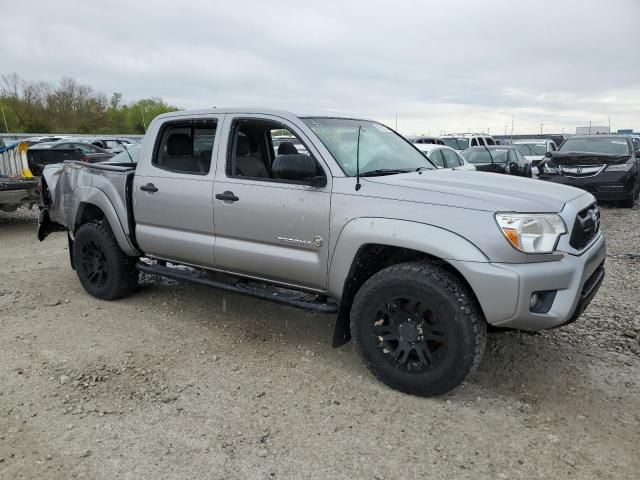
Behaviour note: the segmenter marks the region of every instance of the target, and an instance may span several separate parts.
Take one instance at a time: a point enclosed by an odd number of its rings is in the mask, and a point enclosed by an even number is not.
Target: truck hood
[[[506,175],[471,171],[438,169],[416,173],[412,173],[365,178],[361,180],[381,186],[380,191],[366,193],[407,201],[450,205],[472,210],[532,212],[560,212],[566,203],[584,194],[583,190],[553,183]],[[365,193],[365,185],[361,191]]]
[[[564,153],[560,152],[551,152],[552,154],[550,161],[557,165],[591,165],[614,164],[623,163],[629,160],[630,155],[617,155],[576,152],[568,152]]]

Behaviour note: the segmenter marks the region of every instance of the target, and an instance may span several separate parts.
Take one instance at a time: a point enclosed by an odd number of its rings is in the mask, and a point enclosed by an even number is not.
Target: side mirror
[[[316,167],[316,162],[309,155],[301,154],[290,154],[286,155],[278,155],[275,160],[272,166],[273,178],[298,182],[305,182],[315,187],[319,187],[326,186],[327,182],[325,175],[318,175],[318,171]]]
[[[552,153],[551,151],[547,151],[544,156],[548,158],[551,158],[552,157]]]
[[[312,177],[309,181],[309,185],[313,187],[325,187],[327,184],[327,180],[326,176],[322,175],[323,176],[316,176]]]

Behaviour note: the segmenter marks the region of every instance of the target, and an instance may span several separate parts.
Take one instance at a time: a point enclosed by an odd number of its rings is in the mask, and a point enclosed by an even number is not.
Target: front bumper
[[[520,264],[479,263],[455,261],[451,262],[462,274],[466,278],[477,297],[488,323],[495,326],[531,331],[547,329],[561,326],[576,320],[588,305],[597,292],[604,278],[604,263],[606,255],[605,237],[600,233],[590,246],[579,255],[563,254],[561,259],[557,261]],[[548,292],[555,291],[555,297],[547,312],[539,314],[531,310],[530,303],[533,292]]]
[[[580,178],[567,176],[559,174],[549,174],[543,173],[539,175],[538,179],[576,187],[587,191],[594,195],[599,201],[613,201],[626,199],[633,194],[636,180],[634,174],[627,172],[609,172],[605,170],[594,176]]]

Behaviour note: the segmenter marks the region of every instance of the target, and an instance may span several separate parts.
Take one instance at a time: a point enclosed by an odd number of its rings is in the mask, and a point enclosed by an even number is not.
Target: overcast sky
[[[502,134],[515,116],[515,133],[539,132],[541,122],[545,132],[574,132],[577,125],[606,125],[610,116],[612,128],[640,128],[640,0],[568,0],[308,1],[197,0],[164,2],[159,0],[99,1],[64,1],[0,0],[0,73],[17,73],[25,79],[56,82],[66,75],[105,93],[122,92],[127,101],[155,95],[186,109],[216,106],[260,106],[291,110],[298,113],[326,111],[371,116],[394,127],[397,112],[399,131],[410,134],[476,130]]]

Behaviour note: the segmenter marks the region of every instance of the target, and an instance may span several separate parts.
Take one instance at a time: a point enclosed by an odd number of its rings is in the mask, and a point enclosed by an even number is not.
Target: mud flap
[[[64,231],[67,229],[65,227],[55,222],[51,221],[48,208],[42,208],[39,215],[37,227],[37,237],[39,241],[43,241],[50,233],[58,231]]]
[[[74,243],[69,232],[67,232],[68,242],[69,259],[72,270],[76,270],[74,262],[73,251],[73,247]]]

